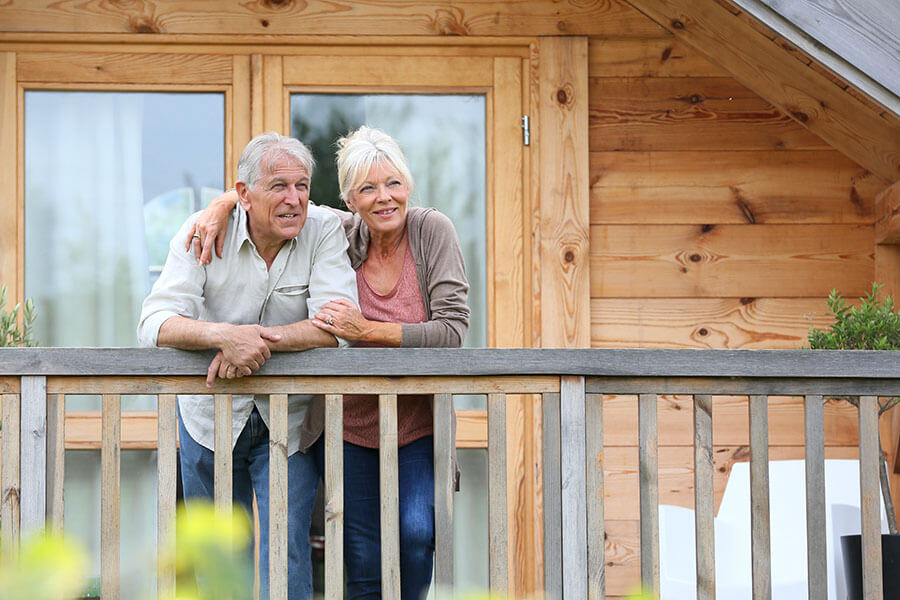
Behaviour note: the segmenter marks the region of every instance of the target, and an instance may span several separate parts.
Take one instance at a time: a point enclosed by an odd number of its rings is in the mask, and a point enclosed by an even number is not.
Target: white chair
[[[790,600],[807,597],[805,477],[805,464],[803,460],[769,461],[772,600]],[[749,463],[736,463],[732,468],[715,522],[716,597],[738,600],[751,599],[751,556]],[[840,535],[859,532],[859,468],[857,460],[825,460],[826,516],[826,553],[828,568],[828,600],[843,599],[846,595],[840,546]],[[693,510],[661,504],[659,508],[660,536],[660,584],[661,600],[696,599],[694,517]],[[882,531],[887,531],[882,503]]]

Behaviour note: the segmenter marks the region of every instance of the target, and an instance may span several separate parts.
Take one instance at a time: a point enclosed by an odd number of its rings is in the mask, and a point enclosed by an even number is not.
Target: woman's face
[[[405,225],[409,188],[403,177],[390,161],[383,161],[373,165],[363,181],[352,190],[349,196],[351,209],[358,213],[373,234],[389,234],[401,230]]]

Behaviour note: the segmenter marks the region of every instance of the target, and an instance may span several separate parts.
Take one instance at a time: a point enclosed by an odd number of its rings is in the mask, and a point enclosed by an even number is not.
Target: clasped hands
[[[260,368],[271,355],[272,346],[281,340],[281,335],[275,332],[273,328],[250,324],[244,325],[220,324],[219,337],[220,342],[219,348],[208,369],[206,381],[207,387],[212,387],[216,378],[231,379],[247,376]]]

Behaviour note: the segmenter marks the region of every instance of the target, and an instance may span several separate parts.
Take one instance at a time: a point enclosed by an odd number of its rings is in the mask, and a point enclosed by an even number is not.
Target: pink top
[[[356,271],[357,284],[360,309],[364,317],[369,320],[385,322],[414,323],[425,322],[427,318],[424,303],[421,294],[412,255],[407,246],[400,277],[394,289],[383,296],[370,287],[365,278],[362,264]],[[344,439],[354,444],[377,449],[379,442],[378,398],[374,395],[345,395],[344,400]],[[398,400],[398,445],[402,446],[433,433],[433,421],[430,395],[399,395]],[[357,347],[382,347],[378,344],[358,342]]]

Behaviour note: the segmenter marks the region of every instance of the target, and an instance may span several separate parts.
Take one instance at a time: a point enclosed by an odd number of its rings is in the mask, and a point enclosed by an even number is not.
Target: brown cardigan
[[[402,324],[401,347],[460,347],[464,341],[468,326],[470,310],[466,303],[468,287],[464,261],[456,232],[451,220],[434,208],[408,207],[407,224],[410,249],[414,259],[421,294],[425,304],[428,321],[421,323]],[[356,269],[366,260],[369,241],[369,230],[358,214],[335,210],[342,220],[349,244],[348,255],[352,268]],[[306,451],[318,438],[324,430],[324,400],[320,395],[312,401],[304,423],[300,442],[301,450]],[[456,488],[458,489],[459,472],[456,468],[455,436],[456,423],[454,410],[452,423],[453,435],[453,465],[456,472]]]

